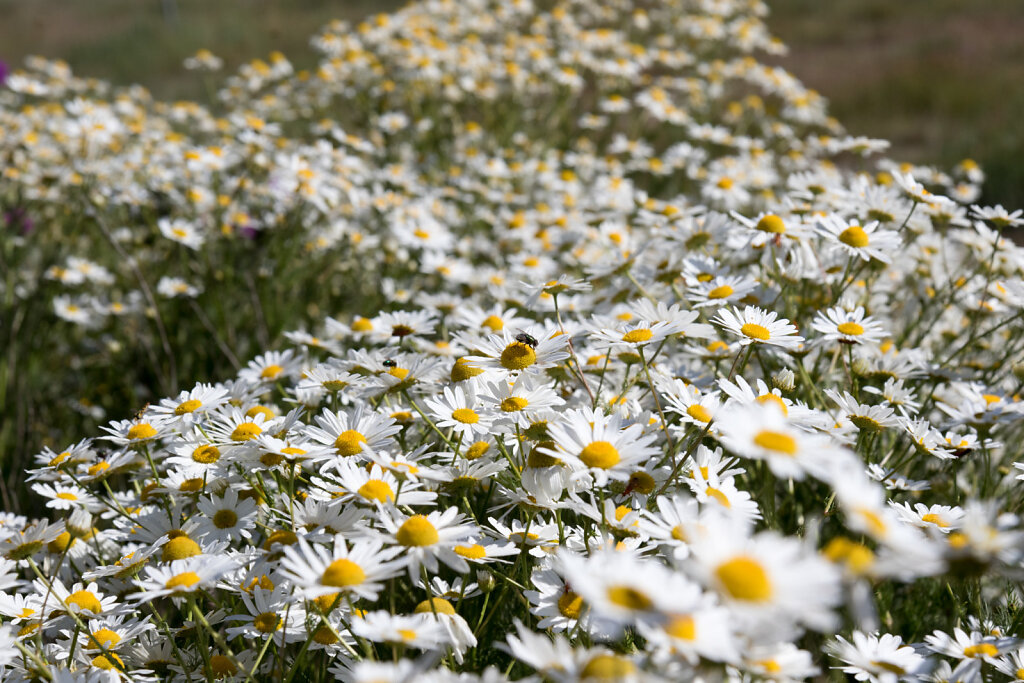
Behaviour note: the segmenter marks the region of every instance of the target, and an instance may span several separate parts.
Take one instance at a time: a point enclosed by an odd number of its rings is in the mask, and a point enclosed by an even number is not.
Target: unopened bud
[[[793,391],[795,387],[795,375],[793,371],[787,368],[784,368],[772,375],[771,379],[774,386],[782,391],[787,392]]]
[[[72,536],[79,537],[89,536],[92,533],[93,523],[92,515],[86,510],[80,508],[74,510],[66,521],[66,529]]]
[[[497,582],[493,575],[489,571],[483,570],[478,570],[476,576],[478,586],[482,592],[487,593],[493,591],[497,584]]]
[[[1024,381],[1024,361],[1019,361],[1014,363],[1012,367],[1012,371],[1015,377],[1020,381]]]

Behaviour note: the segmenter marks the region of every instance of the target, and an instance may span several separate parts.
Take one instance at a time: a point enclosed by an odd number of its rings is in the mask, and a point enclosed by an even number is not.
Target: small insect
[[[538,341],[536,338],[525,332],[521,332],[515,336],[515,340],[518,342],[528,346],[533,349],[537,349]]]
[[[397,367],[397,362],[394,360],[390,359],[386,359],[382,363],[384,367],[389,368],[393,368]]]
[[[143,417],[145,413],[150,406],[150,402],[148,402],[144,405],[134,414],[133,419],[135,422],[139,422]]]

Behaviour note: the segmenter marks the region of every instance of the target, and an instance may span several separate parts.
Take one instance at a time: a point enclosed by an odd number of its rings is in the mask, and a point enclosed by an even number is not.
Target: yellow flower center
[[[783,221],[779,216],[773,214],[769,214],[762,217],[758,222],[755,229],[772,234],[782,234],[786,232],[786,227]]]
[[[68,492],[58,492],[55,497],[59,499],[73,501],[78,499],[78,497],[72,493]]]
[[[688,615],[674,615],[668,621],[663,628],[671,636],[681,640],[692,641],[696,639],[696,623],[692,616]]]
[[[622,341],[629,343],[642,343],[648,341],[652,338],[653,334],[649,328],[639,328],[625,333],[622,337]]]
[[[858,336],[864,333],[864,329],[863,326],[855,322],[846,322],[838,324],[837,328],[838,332],[845,335],[854,336]]]
[[[613,654],[599,654],[589,660],[580,673],[580,680],[595,679],[601,681],[620,681],[631,677],[636,671],[636,666],[632,661]]]
[[[224,655],[218,654],[210,657],[210,665],[212,670],[216,677],[221,678],[235,675],[238,671],[237,666],[232,662],[230,658]]]
[[[91,665],[102,670],[115,670],[124,671],[125,669],[123,660],[116,654],[112,653],[108,653],[103,655],[100,655],[91,660]]]
[[[731,503],[725,494],[719,489],[709,486],[706,490],[707,495],[712,498],[721,505],[726,508],[731,508]]]
[[[337,437],[334,443],[335,448],[338,454],[342,456],[350,456],[358,454],[362,452],[362,445],[368,442],[363,434],[355,430],[346,430]]]
[[[193,412],[202,406],[202,404],[199,400],[191,399],[183,402],[176,407],[174,411],[175,416],[179,416]]]
[[[932,513],[927,513],[921,517],[922,521],[934,524],[942,528],[948,528],[949,524],[942,519],[939,515]]]
[[[460,408],[452,411],[452,418],[457,421],[466,424],[474,424],[480,421],[479,415],[471,409],[467,408]]]
[[[234,527],[238,521],[238,517],[236,513],[229,509],[221,509],[216,512],[211,520],[218,529],[226,529]]]
[[[252,419],[262,414],[266,420],[268,420],[275,416],[272,410],[264,406],[257,405],[247,410],[245,414],[248,418]]]
[[[989,657],[994,657],[998,655],[998,649],[990,643],[979,643],[979,644],[966,647],[964,650],[965,657],[974,658],[986,656]]]
[[[513,342],[506,347],[502,352],[500,356],[500,365],[507,370],[514,371],[520,371],[534,364],[537,360],[535,352],[531,347],[520,342]]]
[[[367,332],[372,330],[373,326],[370,320],[360,317],[353,322],[351,327],[353,331],[358,332]]]
[[[263,633],[273,633],[281,627],[282,619],[276,612],[265,612],[253,618],[253,627],[257,630]]]
[[[486,551],[484,547],[478,544],[471,544],[469,545],[463,545],[455,546],[454,551],[459,556],[469,559],[482,559],[486,557]]]
[[[345,587],[363,584],[366,578],[365,572],[359,564],[347,559],[342,558],[333,561],[325,570],[321,578],[321,583],[324,585],[338,587]]]
[[[69,606],[77,606],[80,610],[92,612],[94,614],[98,614],[102,612],[102,607],[100,601],[91,591],[85,590],[81,590],[70,594],[65,600],[65,604]]]
[[[204,445],[196,448],[192,454],[192,459],[196,462],[203,464],[211,464],[218,461],[220,458],[220,451],[216,446],[210,445]]]
[[[571,590],[567,590],[558,598],[557,605],[560,613],[564,616],[570,619],[578,619],[584,603],[581,597]]]
[[[770,337],[770,331],[765,327],[755,323],[746,323],[741,326],[741,333],[750,338],[762,341],[767,341]]]
[[[76,539],[72,538],[69,532],[65,531],[60,534],[52,541],[47,544],[48,551],[54,554],[64,553],[69,547],[73,545]]]
[[[723,299],[729,297],[734,293],[734,289],[726,284],[713,288],[708,294],[708,299]]]
[[[490,448],[489,443],[485,441],[476,441],[466,450],[465,457],[470,460],[474,460],[483,456]]]
[[[632,474],[628,480],[627,489],[645,495],[653,492],[657,483],[652,475],[643,471],[637,471]]]
[[[151,438],[157,434],[157,430],[151,425],[147,423],[141,423],[132,426],[127,433],[127,438],[131,440],[142,440]]]
[[[756,445],[767,450],[791,456],[795,456],[798,451],[797,442],[793,437],[785,433],[768,430],[763,430],[757,433],[753,440]]]
[[[204,478],[199,477],[184,480],[179,486],[179,491],[186,492],[196,492],[201,490],[204,486]]]
[[[463,357],[456,360],[450,374],[450,378],[452,382],[459,382],[464,381],[472,377],[482,374],[484,371],[482,368],[471,366],[469,360]]]
[[[773,393],[767,393],[759,396],[754,400],[761,405],[772,404],[779,408],[783,415],[788,415],[788,409],[785,403],[781,397]]]
[[[184,559],[201,554],[201,548],[197,543],[186,536],[182,535],[174,538],[164,544],[161,557],[162,561],[167,562]]]
[[[377,479],[370,479],[358,489],[357,493],[365,499],[370,500],[375,500],[383,503],[394,499],[394,493],[389,484],[385,481]]]
[[[617,464],[620,460],[620,455],[616,448],[610,443],[606,441],[594,441],[586,446],[581,452],[579,456],[583,463],[588,467],[604,469],[608,469]]]
[[[486,327],[494,331],[501,331],[504,327],[504,322],[498,315],[490,315],[481,323],[481,327]]]
[[[501,410],[506,413],[522,411],[528,406],[528,400],[521,397],[512,396],[504,399],[501,401],[500,406]]]
[[[329,627],[325,625],[322,625],[314,631],[313,638],[314,642],[323,645],[332,645],[338,643],[339,639]]]
[[[103,628],[91,633],[90,640],[96,644],[97,646],[109,649],[116,645],[121,641],[121,637],[115,632],[106,628]]]
[[[720,565],[715,569],[715,574],[727,593],[734,599],[755,602],[763,602],[769,600],[772,595],[772,587],[768,576],[761,564],[754,558],[747,556],[738,556]]]
[[[321,595],[314,599],[314,602],[320,610],[322,612],[326,614],[333,610],[337,606],[340,593],[328,593],[330,594]]]
[[[232,441],[241,442],[253,439],[257,436],[262,433],[262,428],[252,422],[246,422],[238,425],[233,431],[230,437]]]
[[[869,242],[869,236],[861,226],[855,225],[847,228],[840,233],[838,237],[839,241],[853,248],[862,248],[868,246]]]
[[[645,611],[650,609],[654,603],[648,596],[636,588],[629,586],[612,586],[607,589],[606,595],[611,603],[629,610]]]
[[[711,421],[712,417],[711,413],[703,406],[699,404],[693,404],[687,408],[687,414],[694,419],[703,423],[707,423]]]
[[[414,610],[414,613],[434,613],[450,615],[456,614],[455,609],[449,601],[443,598],[435,597],[428,600],[425,600],[418,604]]]
[[[396,536],[399,543],[408,547],[421,547],[436,544],[439,540],[439,534],[433,524],[424,515],[414,515],[405,521],[399,529]]]

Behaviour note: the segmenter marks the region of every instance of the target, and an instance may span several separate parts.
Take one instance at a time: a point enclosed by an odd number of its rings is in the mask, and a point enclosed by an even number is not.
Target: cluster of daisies
[[[196,105],[153,103],[144,92],[74,78],[63,64],[33,61],[0,92],[5,251],[19,256],[2,287],[8,320],[30,321],[42,293],[71,328],[62,348],[81,370],[95,354],[110,353],[110,374],[135,387],[124,354],[141,345],[164,382],[217,359],[238,371],[118,411],[128,417],[35,451],[23,478],[46,517],[0,514],[0,677],[5,681],[653,681],[793,681],[825,676],[884,682],[1024,680],[1024,524],[1018,515],[1024,466],[1024,251],[1008,237],[1024,213],[976,204],[983,173],[969,161],[948,173],[872,157],[885,143],[843,135],[816,95],[751,53],[782,49],[765,31],[761,2],[560,2],[431,0],[350,28],[332,24],[312,40],[324,58],[315,72],[295,72],[281,54],[243,66],[221,89],[223,117]],[[186,67],[216,71],[221,61],[202,51]]]

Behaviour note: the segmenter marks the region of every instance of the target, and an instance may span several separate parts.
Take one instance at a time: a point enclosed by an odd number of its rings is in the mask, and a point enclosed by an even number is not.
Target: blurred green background
[[[851,133],[890,139],[894,145],[891,155],[896,159],[948,167],[966,157],[975,158],[989,174],[982,202],[1014,208],[1024,206],[1024,26],[1024,0],[770,0],[769,26],[792,50],[778,62],[832,101],[832,111]],[[279,49],[300,68],[316,61],[307,43],[311,34],[333,17],[355,20],[372,13],[392,10],[405,3],[389,0],[0,0],[0,58],[15,66],[29,53],[65,59],[78,74],[99,76],[121,84],[142,83],[164,99],[204,99],[201,81],[181,68],[182,59],[204,46],[225,59],[229,68]]]

